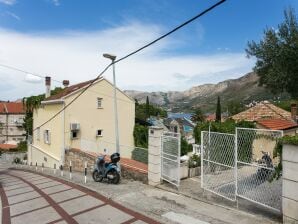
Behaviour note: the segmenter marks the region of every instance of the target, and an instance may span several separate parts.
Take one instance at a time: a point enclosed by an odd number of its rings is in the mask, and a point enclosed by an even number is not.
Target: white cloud
[[[24,80],[29,83],[42,83],[43,79],[42,81],[42,78],[35,76],[31,74],[28,74],[26,75]]]
[[[21,20],[19,16],[14,13],[10,12],[11,11],[6,11],[5,14],[12,17],[17,20]]]
[[[87,32],[68,31],[53,33],[40,33],[26,34],[0,29],[0,43],[6,43],[0,46],[0,63],[20,68],[33,73],[49,76],[57,80],[69,79],[72,84],[96,77],[103,68],[111,62],[101,56],[106,52],[116,54],[119,58],[158,37],[162,32],[162,28],[158,26],[138,23],[132,23],[127,25],[99,31]],[[216,82],[231,78],[239,77],[252,69],[252,61],[246,58],[244,53],[231,53],[223,52],[213,55],[173,55],[169,53],[183,45],[184,43],[168,38],[128,59],[116,64],[117,85],[123,89],[130,89],[154,91],[159,90],[183,90],[207,82]],[[0,95],[2,100],[19,98],[33,94],[44,92],[44,83],[28,83],[28,77],[24,74],[0,67],[0,81],[6,83],[10,88],[0,89]],[[104,76],[111,80],[113,71],[108,70]],[[60,86],[61,84],[53,82],[53,86]]]
[[[0,4],[1,3],[8,5],[14,5],[16,2],[16,0],[0,0]]]
[[[58,0],[52,0],[52,2],[55,6],[59,6],[60,5],[60,1]]]

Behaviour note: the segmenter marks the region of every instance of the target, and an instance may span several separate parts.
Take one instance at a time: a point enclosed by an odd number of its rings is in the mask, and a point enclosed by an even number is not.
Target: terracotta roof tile
[[[24,114],[25,112],[24,108],[23,103],[19,102],[0,102],[0,114],[8,113],[11,114]]]
[[[248,109],[233,116],[231,118],[237,121],[243,120],[248,121],[256,121],[262,119],[279,119],[292,120],[291,113],[280,108],[268,102],[261,102],[255,106]]]
[[[53,95],[45,99],[44,101],[47,101],[61,99],[63,97],[68,95],[75,91],[84,87],[88,85],[94,81],[94,79],[91,80],[83,82],[70,86],[66,88],[62,91],[59,93],[55,95]]]
[[[287,120],[277,119],[266,119],[262,120],[258,120],[257,123],[261,125],[267,129],[276,130],[284,130],[298,127],[298,126],[295,122]]]
[[[0,144],[0,149],[6,150],[13,149],[17,148],[17,145],[9,144]]]

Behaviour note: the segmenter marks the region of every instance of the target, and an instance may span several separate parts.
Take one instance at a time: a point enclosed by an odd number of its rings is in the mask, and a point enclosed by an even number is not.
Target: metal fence
[[[214,193],[223,197],[229,200],[236,201],[235,186],[235,137],[233,134],[229,134],[212,132],[206,132],[204,131],[201,133],[202,137],[201,148],[203,149],[201,152],[201,161],[202,165],[201,167],[202,171],[201,182],[203,188]]]
[[[282,131],[276,131],[260,129],[236,128],[236,135],[232,134],[211,132],[201,132],[201,158],[202,168],[201,186],[206,190],[210,191],[227,199],[234,201],[239,197],[272,209],[277,211],[281,211],[281,205],[282,185],[281,179],[277,180],[272,179],[275,171],[274,166],[278,164],[278,160],[273,158],[273,154],[278,138],[283,136]]]
[[[237,142],[236,146],[237,158],[236,170],[237,178],[236,186],[237,190],[237,196],[276,210],[280,212],[281,208],[282,182],[281,179],[277,180],[272,178],[275,171],[274,167],[279,161],[273,158],[273,153],[278,139],[283,135],[282,131],[277,131],[257,129],[236,128],[236,134]]]
[[[180,183],[180,135],[179,133],[169,132],[164,132],[161,139],[162,143],[161,158],[161,175],[162,179],[178,187]]]
[[[201,153],[201,145],[194,144],[192,145],[193,147],[193,154],[197,154],[200,155]]]

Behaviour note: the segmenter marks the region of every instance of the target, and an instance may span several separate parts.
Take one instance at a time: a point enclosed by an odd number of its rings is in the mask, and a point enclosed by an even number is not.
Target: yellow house
[[[46,100],[41,102],[41,106],[33,112],[33,127],[34,131],[32,139],[32,144],[28,151],[28,160],[34,164],[37,162],[40,166],[43,162],[45,167],[50,167],[57,166],[64,163],[64,159],[65,151],[72,148],[80,149],[85,151],[111,154],[116,151],[115,142],[115,134],[113,86],[108,80],[103,78],[96,81],[79,97],[69,106],[68,104],[90,85],[92,80],[73,85],[66,88],[58,94],[46,98]],[[118,123],[119,131],[120,153],[122,157],[130,158],[134,145],[133,133],[135,117],[135,101],[117,88]],[[46,122],[61,110],[61,113],[47,123]],[[67,109],[63,110],[66,105]]]

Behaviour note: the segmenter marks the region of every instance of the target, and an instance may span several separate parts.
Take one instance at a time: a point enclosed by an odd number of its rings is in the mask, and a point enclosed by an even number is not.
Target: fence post
[[[37,160],[36,162],[36,172],[37,170]]]
[[[54,174],[56,174],[56,164],[54,164]]]
[[[85,161],[84,175],[84,181],[86,185],[87,182],[87,162]]]
[[[63,167],[64,166],[60,165],[61,177],[63,177]]]
[[[44,163],[42,163],[42,173],[44,169]]]
[[[153,127],[149,127],[149,131],[148,152],[148,181],[149,185],[155,186],[160,184],[161,182],[161,173],[162,173],[161,169],[162,163],[161,159],[162,141],[163,128],[157,127],[151,126]]]
[[[72,179],[72,162],[70,160],[69,171],[70,179]]]
[[[203,159],[204,153],[204,142],[203,144],[204,133],[205,132],[201,131],[201,150],[200,154],[201,160],[201,188],[204,189],[203,181],[204,179],[203,180],[204,176],[204,159],[203,161],[204,157]]]
[[[238,130],[236,127],[235,136],[235,146],[234,148],[235,152],[235,156],[234,160],[235,160],[234,164],[235,178],[235,194],[237,207],[238,209],[238,146],[237,142],[238,136]]]

